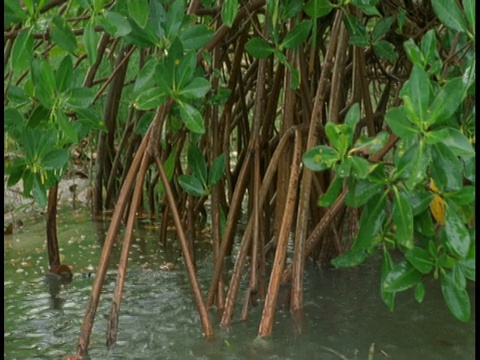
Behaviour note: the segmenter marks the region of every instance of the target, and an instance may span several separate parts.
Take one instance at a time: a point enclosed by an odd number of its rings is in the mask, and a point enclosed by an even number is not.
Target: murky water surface
[[[410,290],[398,295],[394,312],[390,313],[379,297],[379,284],[378,265],[374,260],[358,269],[346,270],[321,270],[310,264],[306,275],[305,314],[301,331],[295,325],[288,310],[280,305],[272,335],[268,341],[256,339],[262,306],[254,307],[247,322],[236,321],[229,330],[215,326],[215,339],[205,342],[201,332],[201,326],[186,272],[182,264],[180,253],[173,234],[166,251],[159,246],[155,226],[138,226],[131,253],[121,311],[117,346],[108,352],[105,345],[105,333],[115,280],[114,271],[108,272],[91,337],[89,354],[92,359],[354,359],[368,360],[370,348],[376,359],[414,360],[443,359],[475,359],[475,332],[474,312],[470,323],[464,324],[454,319],[443,302],[441,292],[434,283],[426,283],[427,291],[423,304],[416,303]],[[16,229],[13,235],[5,236],[4,276],[4,359],[60,359],[66,354],[74,354],[85,307],[93,279],[82,276],[96,268],[106,228],[92,223],[86,211],[62,212],[58,222],[58,231],[63,263],[74,265],[74,278],[72,283],[61,289],[59,297],[53,300],[43,279],[48,263],[46,251],[43,219],[25,221],[23,229]],[[199,265],[199,275],[205,295],[212,271],[211,261],[205,255]],[[158,266],[167,261],[177,263],[174,271],[162,271]],[[111,260],[113,271],[120,252],[119,243]],[[472,307],[475,303],[474,287],[470,287]],[[212,322],[218,325],[218,319],[212,310]],[[239,304],[237,314],[243,304]]]

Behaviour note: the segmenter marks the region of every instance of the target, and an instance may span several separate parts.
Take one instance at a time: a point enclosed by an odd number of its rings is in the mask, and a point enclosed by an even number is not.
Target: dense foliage
[[[166,223],[172,214],[165,205],[170,189],[161,179],[163,166],[190,242],[190,251],[194,256],[196,219],[208,205],[216,266],[207,303],[225,310],[221,325],[228,325],[246,257],[250,256],[250,291],[266,300],[259,335],[271,332],[269,309],[274,309],[280,282],[292,278],[292,311],[301,308],[301,288],[304,259],[310,256],[340,267],[354,267],[379,250],[383,255],[380,295],[392,311],[396,293],[412,288],[419,303],[425,297],[424,278],[438,278],[448,308],[458,320],[469,321],[471,305],[466,289],[468,280],[475,281],[475,0],[450,1],[368,0],[266,0],[245,1],[179,0],[23,0],[6,0],[4,15],[4,124],[7,186],[23,181],[24,194],[45,207],[48,190],[65,176],[74,164],[82,164],[93,181],[92,212],[97,215],[116,206],[137,152],[149,154],[148,170],[138,172],[143,191],[136,210]],[[223,292],[222,258],[233,249],[233,235],[245,200],[248,223],[226,298]],[[289,260],[286,246],[291,234],[295,246],[293,258]],[[275,258],[270,274],[265,267],[268,256]]]

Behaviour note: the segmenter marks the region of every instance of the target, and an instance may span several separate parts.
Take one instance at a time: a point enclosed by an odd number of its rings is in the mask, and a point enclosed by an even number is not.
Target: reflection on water
[[[105,334],[115,280],[114,271],[108,271],[91,338],[89,354],[92,359],[347,359],[367,360],[371,347],[376,359],[461,359],[475,359],[475,322],[464,324],[454,319],[443,302],[441,291],[432,283],[425,283],[427,290],[423,305],[416,303],[411,292],[398,294],[395,312],[390,313],[379,297],[378,265],[372,262],[358,269],[344,270],[320,270],[311,264],[306,275],[304,325],[300,334],[292,321],[290,313],[279,304],[272,338],[267,340],[255,339],[261,314],[261,306],[253,308],[247,321],[234,323],[230,329],[215,327],[215,340],[205,341],[201,333],[201,326],[187,276],[179,258],[180,253],[173,239],[168,250],[160,249],[154,228],[147,230],[137,229],[132,249],[119,322],[118,343],[109,353],[105,345]],[[61,286],[56,297],[52,298],[44,278],[48,263],[44,241],[44,223],[25,222],[24,230],[5,237],[4,359],[59,359],[67,353],[74,353],[87,299],[90,295],[92,279],[81,275],[90,271],[97,265],[105,229],[96,229],[84,213],[67,213],[59,219],[59,240],[64,263],[74,265],[74,277],[71,284]],[[205,295],[213,268],[212,263],[206,260],[199,264],[199,274]],[[160,271],[160,265],[166,261],[177,262],[176,271]],[[112,265],[118,260],[120,245],[112,256]],[[472,304],[476,304],[473,285],[470,291]],[[212,322],[219,323],[212,309]]]

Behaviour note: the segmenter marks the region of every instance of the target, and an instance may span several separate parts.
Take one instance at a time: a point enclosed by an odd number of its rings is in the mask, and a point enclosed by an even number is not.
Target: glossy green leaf
[[[414,64],[416,64],[420,66],[424,66],[425,64],[425,60],[423,54],[412,38],[411,38],[406,41],[403,44],[404,49],[410,61]]]
[[[256,37],[251,39],[245,44],[245,48],[248,53],[252,56],[256,58],[266,58],[272,54],[273,54],[274,50],[266,41],[260,38]]]
[[[208,43],[211,39],[213,35],[213,31],[204,24],[197,24],[188,27],[179,34],[180,39],[186,52],[192,51],[196,51],[200,49]]]
[[[325,145],[319,145],[309,150],[304,154],[302,159],[304,164],[308,168],[313,171],[321,171],[332,167],[334,163],[340,159],[340,156],[337,150]]]
[[[358,17],[352,15],[345,12],[343,17],[344,23],[348,32],[350,36],[349,43],[352,45],[364,48],[369,45],[369,37],[365,27]]]
[[[456,254],[462,259],[466,258],[470,248],[471,242],[470,236],[468,231],[466,227],[463,223],[455,208],[447,202],[446,207],[445,228],[447,239],[449,245]]]
[[[388,251],[384,250],[382,259],[382,263],[380,271],[381,284],[383,284],[385,280],[387,275],[390,273],[393,268],[394,264],[392,259]],[[382,285],[380,288],[381,297],[385,304],[386,304],[390,311],[394,311],[394,302],[396,293],[394,292],[384,291]]]
[[[195,177],[201,181],[203,187],[206,187],[207,181],[207,168],[205,159],[201,151],[196,144],[190,144],[187,153],[188,163],[190,170]]]
[[[39,174],[34,174],[33,180],[32,189],[31,189],[34,200],[38,203],[41,208],[45,208],[47,203],[47,200],[46,189],[44,185],[39,178]]]
[[[430,110],[430,123],[439,123],[450,119],[455,113],[466,96],[466,89],[463,83],[463,77],[457,77],[447,81],[445,85],[441,89],[433,101]]]
[[[408,118],[406,114],[403,106],[402,106],[391,109],[385,116],[385,120],[394,134],[401,138],[405,138],[410,136],[417,135],[420,131],[417,126],[412,123]]]
[[[465,157],[471,157],[475,156],[475,150],[472,145],[468,139],[464,134],[457,130],[452,128],[446,128],[447,133],[448,131],[448,136],[443,140],[443,144],[449,148],[456,156]]]
[[[404,101],[404,107],[407,111],[407,115],[409,115],[411,121],[417,122],[422,122],[428,120],[427,111],[430,100],[431,91],[429,77],[425,71],[418,65],[414,64],[409,78],[402,88],[400,94]],[[410,112],[408,111],[410,102],[412,107]],[[414,117],[411,115],[414,114]]]
[[[308,16],[315,20],[320,17],[325,16],[329,14],[333,8],[333,5],[327,0],[310,0],[304,5],[303,9]]]
[[[67,102],[68,105],[75,109],[81,108],[85,109],[91,106],[95,97],[95,90],[91,88],[82,87],[80,88],[76,88],[69,91],[69,96]]]
[[[424,34],[421,40],[420,47],[423,54],[426,62],[431,64],[439,58],[437,47],[437,39],[435,30],[431,29]]]
[[[167,36],[167,38],[172,39],[177,36],[184,20],[186,12],[186,5],[185,0],[177,0],[172,2],[171,2],[167,12],[166,20],[165,29]]]
[[[423,187],[416,187],[410,191],[402,194],[406,199],[411,206],[413,216],[416,216],[428,209],[431,202],[433,198],[433,194],[429,191],[428,191]]]
[[[238,10],[238,0],[225,0],[222,7],[221,16],[223,22],[227,27],[231,28],[236,17]]]
[[[368,252],[363,249],[357,249],[355,250],[351,250],[331,260],[331,264],[336,267],[345,268],[354,267],[363,263],[368,257]]]
[[[372,7],[376,6],[379,1],[380,0],[351,0],[351,4],[361,9],[369,8]]]
[[[70,158],[69,150],[65,149],[53,149],[44,156],[41,161],[42,166],[47,170],[55,170],[63,168],[66,164]]]
[[[425,236],[434,236],[435,234],[435,224],[434,224],[431,216],[430,211],[427,210],[414,217],[414,226],[415,232],[419,233]]]
[[[31,29],[25,29],[19,33],[13,44],[11,51],[11,64],[12,68],[16,73],[20,73],[24,71],[30,64],[33,58],[34,48],[34,39],[32,34]]]
[[[367,249],[371,247],[376,237],[382,229],[386,218],[386,205],[385,194],[379,195],[373,197],[368,201],[363,209],[362,214],[360,219],[359,230],[354,242],[352,249]]]
[[[111,35],[119,37],[123,37],[127,35],[132,31],[132,27],[127,19],[119,13],[111,11],[106,11],[104,17],[105,21],[102,21],[102,24]]]
[[[68,53],[62,60],[55,74],[56,82],[56,88],[58,92],[62,92],[69,88],[73,85],[73,63],[70,55]]]
[[[188,129],[194,133],[199,134],[204,134],[205,130],[203,118],[200,112],[195,108],[189,104],[181,102],[179,104],[179,108],[182,120]]]
[[[391,17],[386,17],[380,20],[375,26],[371,34],[373,42],[377,42],[376,41],[381,39],[388,31],[391,27],[395,19],[394,17],[390,16]]]
[[[394,63],[398,57],[398,55],[395,50],[393,44],[385,40],[379,40],[373,44],[373,49],[375,53],[379,58],[390,61],[392,63]]]
[[[226,157],[225,153],[223,153],[215,159],[208,173],[208,184],[211,188],[212,187],[218,183],[222,177],[225,171],[226,163]]]
[[[35,95],[40,101],[45,108],[51,108],[56,97],[55,94],[55,89],[56,83],[53,71],[50,65],[46,61],[42,60],[43,61],[33,61],[31,67],[32,79],[35,84]]]
[[[83,36],[83,40],[90,65],[93,65],[97,60],[98,53],[97,52],[97,46],[99,39],[99,35],[95,32],[94,25],[94,21],[89,21],[85,26]]]
[[[441,143],[437,143],[430,147],[432,160],[431,167],[431,177],[434,179],[435,183],[444,188],[455,191],[461,189],[463,185],[462,172],[462,164],[458,158],[449,147]]]
[[[64,17],[54,16],[52,20],[52,30],[50,34],[54,43],[63,49],[73,54],[77,49],[77,45],[75,35],[74,35],[70,25],[69,25]]]
[[[453,202],[457,205],[468,205],[474,202],[475,200],[475,186],[464,186],[459,190],[455,192],[450,192],[444,193],[444,197],[447,199],[451,200]]]
[[[384,291],[393,292],[403,291],[408,289],[416,285],[420,280],[423,274],[420,272],[407,261],[403,261],[400,263],[395,265],[391,270],[386,276],[382,284],[382,288]]]
[[[137,94],[154,84],[154,76],[157,66],[158,60],[154,58],[150,58],[144,65],[138,74],[134,85],[133,92]]]
[[[331,122],[327,122],[325,126],[325,132],[332,146],[338,151],[341,158],[344,156],[349,144],[348,143],[347,137],[344,131],[342,131],[342,126],[345,127],[344,125],[340,124],[336,124]]]
[[[458,5],[457,2],[449,0],[436,0],[432,2],[432,6],[435,13],[442,23],[446,26],[455,31],[462,32],[466,33],[468,30],[466,21],[463,15],[461,10]]]
[[[334,178],[331,182],[326,192],[320,196],[318,202],[317,201],[318,206],[325,207],[327,207],[333,204],[333,203],[337,198],[343,186],[343,178],[336,174]]]
[[[466,16],[466,20],[467,19],[470,25],[473,32],[475,32],[476,25],[475,27],[476,21],[475,10],[476,0],[462,0],[463,8],[465,12]]]
[[[345,132],[347,135],[348,145],[350,146],[353,142],[354,135],[356,128],[357,125],[360,120],[360,106],[358,102],[352,105],[349,109],[346,115],[344,121],[345,126],[346,124]]]
[[[128,13],[141,28],[145,27],[148,21],[149,12],[150,10],[149,5],[147,0],[127,0],[127,5]]]
[[[184,56],[181,52],[176,59],[168,59],[167,64],[168,69],[174,69],[175,77],[174,85],[173,86],[177,94],[182,91],[184,87],[188,85],[193,79],[197,65],[196,55],[193,51]],[[179,48],[183,50],[181,46],[181,42],[178,41]],[[194,83],[193,87],[199,86]],[[205,85],[202,86],[205,87]]]
[[[412,209],[409,202],[397,191],[394,192],[392,215],[395,230],[394,235],[396,240],[398,244],[406,248],[411,249],[413,248],[413,218]]]
[[[362,135],[358,138],[353,147],[349,150],[349,154],[354,154],[352,153],[358,152],[362,154],[372,154],[382,149],[388,140],[390,135],[385,131],[381,131],[373,138]]]
[[[405,256],[408,261],[419,271],[423,274],[427,274],[431,272],[434,264],[433,259],[429,252],[421,247],[416,246],[405,252]]]
[[[188,85],[181,89],[180,94],[183,97],[187,99],[199,99],[204,97],[209,91],[211,87],[210,83],[206,78],[197,77],[192,80]]]
[[[415,287],[415,291],[414,293],[415,299],[418,303],[422,303],[425,295],[425,288],[422,282],[420,280]]]
[[[202,196],[207,194],[207,192],[199,179],[192,175],[180,175],[178,179],[180,186],[189,194],[195,196]]]
[[[139,110],[149,110],[154,109],[163,104],[167,100],[168,94],[163,90],[158,87],[154,87],[144,91],[138,96],[134,103],[134,107]]]
[[[297,48],[305,41],[309,34],[312,24],[310,20],[305,20],[296,24],[287,34],[281,43],[280,48],[290,49]]]
[[[368,179],[363,180],[359,180],[352,178],[348,178],[348,188],[349,190],[345,198],[345,204],[350,207],[357,208],[363,205],[373,196],[379,193],[384,189],[384,185],[374,182],[368,180]]]
[[[344,160],[349,162],[351,166],[351,171],[350,173],[354,178],[359,179],[366,179],[369,174],[370,170],[370,164],[368,160],[362,157],[354,156],[350,156]]]
[[[50,115],[50,111],[41,105],[38,105],[33,111],[30,115],[30,117],[28,120],[27,126],[31,128],[34,128],[40,124],[48,121]]]
[[[57,122],[61,131],[69,142],[76,143],[78,142],[78,134],[75,128],[66,115],[61,111],[57,111],[56,116]]]
[[[470,300],[467,291],[464,289],[459,289],[447,279],[443,276],[441,279],[441,287],[444,299],[449,309],[454,316],[461,321],[466,322],[470,320],[471,311]]]
[[[476,277],[476,273],[475,268],[476,270],[475,258],[470,258],[472,259],[463,259],[458,261],[458,265],[461,269],[466,278],[470,280],[475,281]]]

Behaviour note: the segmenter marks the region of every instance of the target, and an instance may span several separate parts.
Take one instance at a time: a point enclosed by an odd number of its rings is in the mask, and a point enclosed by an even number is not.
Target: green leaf
[[[451,200],[453,202],[457,205],[468,205],[474,202],[475,200],[475,186],[465,186],[459,190],[455,192],[450,192],[444,193],[444,197],[447,199]]]
[[[430,163],[430,159],[425,152],[425,146],[423,146],[423,142],[419,142],[421,143],[416,143],[412,146],[401,156],[397,162],[397,170],[403,179],[406,179],[406,185],[409,190],[413,189],[416,185],[424,180],[426,176],[426,170]]]
[[[390,273],[393,268],[394,264],[388,251],[385,249],[383,253],[383,257],[382,261],[380,277],[381,277],[381,284],[383,284],[385,280],[387,275]],[[394,309],[395,292],[390,292],[384,291],[382,285],[380,288],[381,297],[385,304],[386,304],[390,311],[393,311]]]
[[[188,27],[179,34],[180,39],[186,52],[193,51],[197,51],[207,44],[211,39],[213,35],[213,31],[208,28],[206,24],[197,24]]]
[[[395,18],[391,16],[382,19],[377,23],[371,33],[373,43],[374,42],[376,42],[382,38],[388,31],[393,23],[395,19]]]
[[[467,94],[463,81],[463,77],[457,77],[447,81],[445,85],[440,90],[430,106],[430,114],[429,123],[439,123],[450,119],[457,110]]]
[[[208,176],[208,184],[211,188],[212,187],[218,183],[222,177],[225,171],[226,161],[226,157],[225,153],[223,153],[215,159],[209,171]]]
[[[150,58],[144,65],[140,71],[134,84],[133,93],[138,94],[142,91],[154,84],[154,76],[158,60],[154,58]]]
[[[394,235],[399,245],[403,246],[409,249],[413,248],[413,218],[412,209],[409,202],[403,197],[401,195],[398,190],[394,192],[392,215],[395,229]]]
[[[139,135],[145,135],[149,127],[152,122],[155,115],[155,113],[153,112],[146,112],[140,119],[136,125],[134,130],[134,134]]]
[[[66,19],[63,17],[58,16],[54,16],[52,20],[52,30],[50,34],[54,43],[65,50],[71,53],[75,52],[77,48],[76,38],[72,31],[71,27],[67,24]]]
[[[100,37],[96,33],[94,27],[94,21],[90,21],[86,24],[83,35],[83,40],[88,57],[90,65],[93,65],[97,60],[98,53],[97,52],[97,45]]]
[[[26,123],[26,121],[22,114],[16,109],[10,108],[4,108],[4,132],[16,132],[17,129],[21,131],[20,129],[24,127]]]
[[[346,124],[346,129],[345,133],[347,134],[348,143],[349,147],[352,144],[356,127],[358,123],[360,120],[360,106],[358,102],[352,105],[349,109],[346,115],[344,121],[345,126]]]
[[[169,58],[167,64],[170,69],[174,68],[175,75],[174,88],[177,94],[182,91],[184,87],[188,85],[193,79],[195,73],[197,62],[196,54],[194,52],[190,52],[182,58],[182,54],[178,54],[178,60],[182,59],[181,60],[179,65],[175,64],[179,61],[174,61],[172,65]],[[178,45],[182,46],[180,41],[178,41]],[[197,85],[193,85],[194,88]]]
[[[394,292],[403,291],[416,285],[420,280],[423,274],[420,272],[407,261],[403,261],[400,263],[395,265],[391,270],[386,276],[382,284],[382,290],[389,292]]]
[[[333,202],[337,199],[338,195],[342,189],[343,185],[343,178],[341,177],[337,174],[336,173],[334,178],[331,182],[327,190],[324,194],[320,196],[317,205],[323,207],[327,207],[333,204]]]
[[[95,97],[95,90],[91,88],[82,87],[80,88],[76,88],[69,91],[69,96],[67,102],[68,105],[75,109],[85,109],[91,106]]]
[[[363,48],[369,46],[369,38],[365,27],[362,23],[357,17],[347,13],[344,13],[343,21],[350,36],[349,44]]]
[[[435,13],[442,23],[446,26],[455,31],[467,33],[468,32],[467,25],[465,18],[456,2],[449,0],[436,0],[432,2],[432,6]]]
[[[181,117],[184,123],[188,129],[194,133],[201,135],[205,133],[205,129],[203,119],[201,113],[195,108],[189,104],[181,102],[178,102],[179,106]]]
[[[191,144],[188,148],[187,154],[188,162],[190,170],[195,177],[201,181],[203,187],[206,187],[207,183],[207,168],[205,159],[201,151],[196,144]]]
[[[368,257],[368,253],[363,249],[358,249],[356,250],[351,250],[331,260],[331,264],[336,267],[347,268],[354,267],[363,263]]]
[[[31,29],[26,29],[21,31],[15,40],[12,47],[11,54],[11,65],[13,70],[17,73],[22,73],[30,64],[33,58],[34,50],[34,40]]]
[[[73,63],[70,55],[68,53],[62,60],[55,74],[56,80],[56,88],[58,92],[62,92],[69,88],[73,85]]]
[[[55,89],[56,83],[54,74],[52,69],[50,65],[44,60],[40,62],[36,61],[32,62],[32,79],[35,84],[35,95],[40,101],[45,108],[51,108],[52,105],[56,97],[55,94]]]
[[[471,28],[475,33],[475,23],[476,25],[475,18],[476,20],[475,13],[475,9],[476,1],[474,0],[462,0],[463,7],[466,15],[466,17],[471,27]]]
[[[187,99],[196,99],[203,98],[209,91],[211,87],[210,82],[206,79],[201,77],[197,77],[192,80],[187,86],[180,90],[180,95]]]
[[[428,209],[431,202],[433,198],[433,194],[429,191],[428,191],[423,187],[416,187],[410,191],[403,193],[403,195],[411,206],[413,216],[416,216]]]
[[[303,9],[308,16],[315,20],[320,17],[321,17],[325,16],[329,14],[333,8],[333,5],[327,0],[310,0],[304,5]]]
[[[75,128],[69,120],[67,116],[61,111],[57,111],[56,114],[57,121],[60,129],[63,133],[66,138],[69,142],[76,143],[78,142],[78,136],[77,132]]]
[[[347,137],[344,130],[345,125],[341,124],[336,124],[331,122],[327,122],[325,126],[325,132],[330,142],[333,146],[339,153],[340,158],[343,158],[349,145]]]
[[[454,207],[448,202],[446,202],[446,206],[445,229],[448,243],[451,248],[461,259],[465,259],[467,256],[470,248],[471,242],[470,236],[468,231]]]
[[[382,149],[388,140],[390,136],[387,131],[381,131],[373,138],[368,137],[362,134],[356,141],[353,147],[349,150],[349,154],[353,154],[356,152],[363,154],[372,154]]]
[[[297,48],[306,40],[310,31],[312,23],[308,20],[304,20],[299,23],[297,23],[285,37],[280,46],[280,48],[290,49]]]
[[[161,105],[167,100],[168,94],[162,89],[158,87],[154,87],[142,92],[137,98],[134,103],[134,107],[139,110],[149,110],[154,109]]]
[[[418,303],[422,303],[425,295],[425,288],[422,282],[420,281],[416,284],[414,296],[415,294],[415,299]]]
[[[475,273],[475,267],[476,269],[475,262],[475,258],[471,258],[473,259],[463,259],[458,261],[458,265],[461,269],[466,278],[470,280],[475,281],[476,276]]]
[[[441,287],[444,299],[449,309],[454,316],[459,320],[467,323],[470,319],[471,310],[470,307],[470,300],[466,289],[459,289],[447,279],[446,279],[444,275],[441,279]]]
[[[405,256],[408,261],[419,271],[423,274],[427,274],[431,272],[434,264],[433,259],[429,252],[422,248],[417,246],[416,246],[405,252]]]
[[[405,111],[404,106],[400,106],[392,109],[385,115],[385,120],[394,134],[401,138],[406,138],[411,136],[416,135],[420,132],[417,126],[412,123],[408,118]]]
[[[41,161],[42,166],[47,170],[53,170],[62,169],[68,161],[70,157],[69,151],[66,149],[53,149],[44,156]]]
[[[345,161],[349,162],[351,166],[351,174],[354,178],[359,179],[366,179],[369,174],[370,170],[370,163],[364,158],[356,156],[349,156]]]
[[[424,66],[426,62],[422,52],[421,51],[415,43],[413,39],[411,38],[406,41],[403,44],[404,49],[409,59],[412,63],[420,66]]]
[[[186,12],[185,5],[185,0],[178,0],[171,2],[167,12],[165,28],[166,33],[168,39],[172,39],[177,36],[184,20]]]
[[[145,28],[148,21],[149,12],[150,10],[149,5],[147,0],[127,0],[127,5],[128,13],[141,28]]]
[[[361,9],[364,9],[376,6],[379,1],[380,0],[351,0],[351,4]]]
[[[196,176],[190,175],[180,175],[178,179],[180,186],[189,194],[195,196],[202,196],[207,194],[207,192],[204,188],[200,180],[195,177]]]
[[[435,234],[435,224],[434,224],[431,216],[430,211],[427,210],[418,215],[414,217],[414,226],[415,232],[419,233],[425,236],[434,236]]]
[[[431,91],[429,78],[426,72],[418,65],[414,63],[409,79],[405,83],[400,92],[400,94],[404,101],[406,110],[410,110],[408,108],[409,103],[411,103],[412,109],[406,114],[410,116],[412,121],[417,122],[422,122],[428,120],[427,113],[428,105],[430,101],[430,95]],[[415,117],[411,117],[413,113]]]
[[[373,197],[368,201],[363,209],[362,214],[360,219],[359,230],[353,244],[352,249],[367,249],[371,247],[376,237],[382,229],[386,218],[386,207],[385,194],[381,194]]]
[[[379,58],[387,60],[393,63],[395,62],[398,56],[393,45],[389,42],[385,40],[379,40],[373,44],[373,49],[375,53]]]
[[[438,143],[430,146],[432,162],[431,167],[431,175],[435,182],[439,186],[455,191],[461,189],[463,185],[462,172],[463,167],[457,156],[453,153],[451,149],[442,143]]]
[[[475,150],[472,145],[468,139],[464,134],[457,130],[452,128],[446,128],[448,135],[443,141],[443,144],[449,148],[456,156],[465,157],[475,157]]]
[[[266,58],[270,56],[274,51],[274,49],[264,40],[260,38],[256,37],[251,39],[245,44],[245,48],[250,55],[256,58]]]
[[[345,204],[350,207],[357,208],[363,205],[373,196],[379,193],[384,189],[384,185],[373,182],[368,179],[363,180],[359,180],[352,178],[348,178],[348,187],[349,191],[345,198]]]
[[[127,35],[132,31],[132,27],[127,19],[119,13],[111,11],[105,13],[104,18],[102,18],[106,21],[101,21],[102,25],[104,26],[106,31],[112,35],[118,37],[123,37]]]
[[[33,176],[32,193],[33,197],[36,202],[38,203],[41,208],[45,208],[46,206],[47,201],[46,190],[45,186],[42,184],[39,178],[39,174],[34,174],[38,176]]]
[[[225,0],[222,7],[221,16],[223,22],[227,27],[231,28],[236,17],[238,10],[238,0]]]
[[[426,62],[431,64],[439,59],[439,55],[437,49],[437,42],[436,33],[434,29],[430,29],[432,30],[427,31],[422,38],[420,45],[423,54]]]
[[[334,163],[340,159],[340,156],[337,150],[330,147],[329,146],[319,145],[307,151],[303,156],[302,160],[306,167],[313,171],[321,171],[332,167]]]

